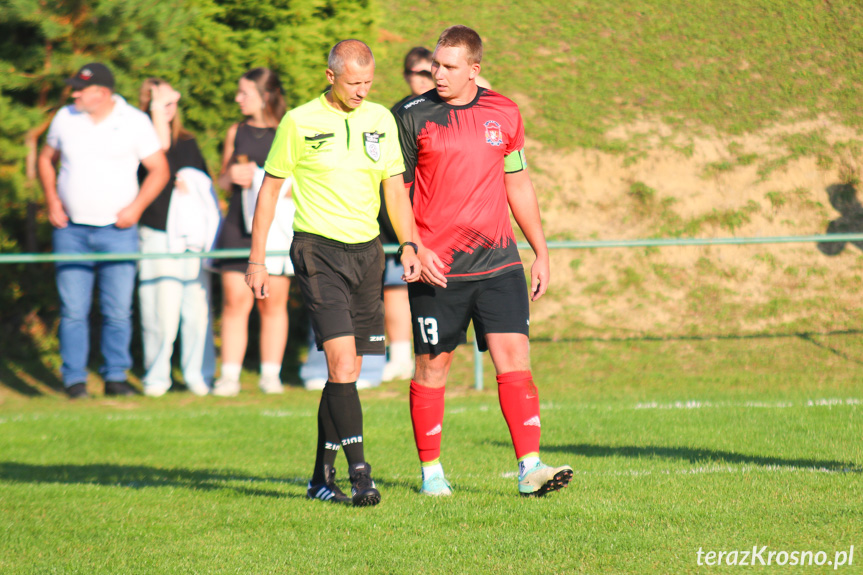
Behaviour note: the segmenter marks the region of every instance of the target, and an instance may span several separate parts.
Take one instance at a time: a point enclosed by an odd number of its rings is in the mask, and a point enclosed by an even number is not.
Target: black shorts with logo
[[[449,282],[446,289],[424,283],[408,283],[412,320],[415,354],[436,354],[453,351],[459,344],[465,342],[468,325],[473,319],[479,350],[487,351],[486,333],[520,333],[529,336],[529,300],[523,268],[519,268],[505,274],[475,281]]]
[[[295,232],[290,251],[295,275],[313,324],[316,344],[319,350],[323,350],[323,342],[342,336],[355,336],[357,355],[381,355],[385,353],[384,323],[382,288],[385,261],[382,246],[378,239],[359,244],[346,244],[310,233]]]

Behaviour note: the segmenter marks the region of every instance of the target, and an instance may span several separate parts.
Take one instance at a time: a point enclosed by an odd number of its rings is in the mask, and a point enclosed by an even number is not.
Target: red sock
[[[530,371],[519,371],[501,374],[497,376],[500,405],[505,419],[509,428],[517,460],[528,454],[539,452],[540,437],[541,431],[539,402],[537,389],[534,384]]]
[[[412,380],[410,386],[410,408],[415,440],[419,456],[420,462],[430,462],[439,458],[444,410],[444,398],[445,388],[432,388],[421,385]]]

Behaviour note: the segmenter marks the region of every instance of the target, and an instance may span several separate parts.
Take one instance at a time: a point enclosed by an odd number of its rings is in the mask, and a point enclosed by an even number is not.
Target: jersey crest
[[[486,142],[493,146],[498,146],[503,145],[501,126],[498,122],[491,120],[484,122]]]
[[[379,161],[381,157],[380,138],[384,135],[377,132],[364,132],[363,134],[364,138],[365,150],[368,156],[375,162]]]
[[[443,101],[433,89],[416,100],[411,100],[397,108],[395,113],[399,123],[399,138],[405,162],[404,182],[412,186],[412,200],[418,233],[424,244],[436,253],[443,264],[442,271],[449,281],[474,281],[505,274],[522,266],[510,219],[505,174],[507,154],[512,155],[523,147],[523,124],[515,103],[496,93],[481,88],[469,105],[453,106]]]

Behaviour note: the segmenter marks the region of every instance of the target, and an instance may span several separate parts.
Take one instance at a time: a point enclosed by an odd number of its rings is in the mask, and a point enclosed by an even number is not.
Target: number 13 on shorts
[[[423,342],[427,344],[434,345],[438,344],[439,340],[438,331],[438,324],[436,319],[432,317],[418,317],[417,320],[419,324],[419,329]]]

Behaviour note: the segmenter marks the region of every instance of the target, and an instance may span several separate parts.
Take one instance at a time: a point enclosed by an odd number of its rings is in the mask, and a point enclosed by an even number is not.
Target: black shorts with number
[[[446,289],[424,283],[408,283],[413,329],[415,354],[436,354],[453,351],[459,344],[465,342],[468,325],[473,320],[479,349],[485,352],[488,348],[485,336],[490,333],[520,333],[529,336],[529,301],[523,268],[482,280],[456,282],[449,282]]]
[[[381,355],[385,353],[384,322],[382,291],[384,268],[384,253],[379,239],[359,244],[346,244],[313,234],[298,232],[294,236],[290,252],[296,278],[313,324],[316,344],[319,350],[323,350],[323,342],[342,336],[355,336],[357,355]]]

